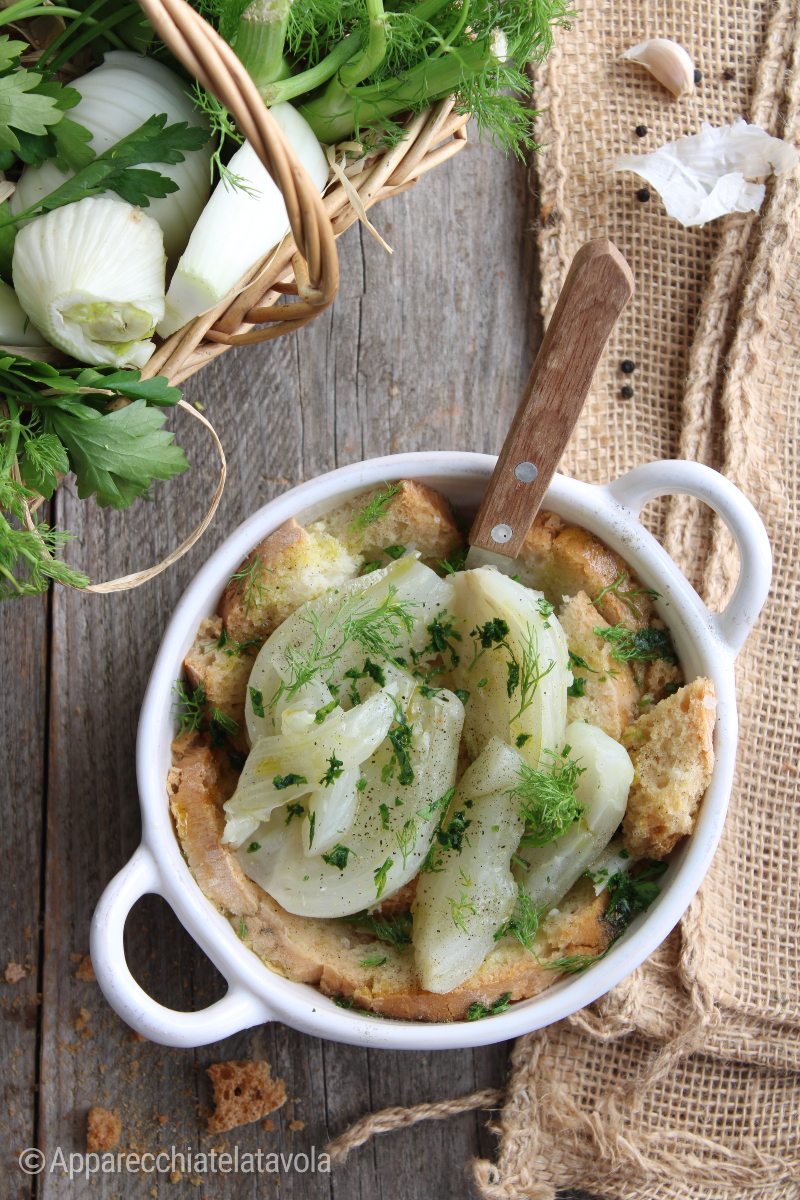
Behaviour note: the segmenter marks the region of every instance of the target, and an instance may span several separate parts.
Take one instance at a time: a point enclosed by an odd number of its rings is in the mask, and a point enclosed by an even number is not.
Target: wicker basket
[[[458,152],[465,145],[467,114],[453,114],[454,98],[446,99],[407,120],[403,137],[393,149],[363,158],[349,167],[332,169],[330,186],[321,198],[236,55],[217,33],[183,0],[140,0],[141,7],[166,45],[191,73],[231,112],[241,130],[284,196],[292,233],[244,276],[225,300],[172,335],[156,350],[142,374],[146,379],[160,373],[178,385],[227,348],[270,340],[305,326],[333,302],[338,286],[338,262],[335,240],[373,204],[412,187],[424,173]],[[277,304],[281,296],[298,296],[297,302]],[[334,151],[334,161],[343,157]]]

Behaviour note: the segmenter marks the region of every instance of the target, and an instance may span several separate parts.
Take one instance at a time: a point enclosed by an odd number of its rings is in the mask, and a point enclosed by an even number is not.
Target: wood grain
[[[132,593],[92,597],[59,590],[53,597],[49,772],[47,806],[39,1144],[46,1153],[84,1151],[86,1111],[94,1103],[116,1111],[124,1123],[120,1149],[239,1147],[308,1152],[370,1109],[440,1099],[503,1083],[508,1048],[424,1054],[366,1050],[324,1042],[273,1024],[192,1053],[136,1041],[106,1004],[96,985],[76,979],[76,958],[87,953],[90,917],[101,891],[139,843],[140,821],[133,768],[138,709],[162,631],[185,585],[208,555],[247,514],[298,482],[341,465],[389,452],[434,448],[497,452],[508,428],[537,346],[533,206],[525,169],[491,148],[472,145],[413,189],[371,210],[374,223],[396,252],[390,257],[356,226],[340,239],[341,287],[334,307],[298,335],[260,346],[232,350],[189,382],[185,395],[215,423],[229,458],[229,482],[219,511],[206,536],[175,568]],[[350,1199],[461,1200],[473,1194],[465,1169],[470,1158],[494,1153],[484,1114],[468,1113],[448,1121],[423,1124],[365,1145],[331,1176],[280,1172],[280,1184],[246,1175],[204,1176],[198,1189],[163,1175],[110,1175],[64,1182],[56,1172],[39,1178],[37,1198],[176,1196],[232,1200],[269,1195],[310,1200]],[[79,534],[67,555],[96,578],[126,573],[153,562],[181,540],[212,493],[217,471],[212,444],[185,413],[170,417],[193,469],[126,513],[115,514],[78,501],[69,485],[58,494],[58,522]],[[161,900],[148,896],[133,910],[125,931],[128,962],[143,986],[161,1002],[183,1010],[205,1006],[224,993],[225,983]],[[286,1083],[291,1104],[275,1116],[273,1132],[256,1124],[211,1139],[202,1121],[210,1102],[205,1069],[213,1060],[264,1056]],[[31,729],[44,722],[43,680],[21,719]],[[6,619],[21,628],[31,608],[18,607]],[[33,1062],[26,1059],[26,1086],[33,1078]],[[38,820],[41,793],[30,801]]]
[[[516,559],[559,464],[590,389],[595,370],[611,331],[635,289],[632,271],[623,257],[610,240],[600,239],[583,244],[574,257],[489,484],[469,536],[470,544]],[[499,526],[503,531],[504,539],[492,536]],[[517,475],[517,470],[529,472],[526,479]]]

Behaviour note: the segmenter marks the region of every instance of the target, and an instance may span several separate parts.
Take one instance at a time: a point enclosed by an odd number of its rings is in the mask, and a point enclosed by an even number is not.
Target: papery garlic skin
[[[165,260],[161,227],[140,209],[116,198],[93,197],[59,208],[31,222],[17,234],[12,267],[14,286],[20,304],[48,341],[82,362],[93,365],[144,367],[156,347],[149,338],[164,312]]]
[[[246,272],[279,243],[290,226],[283,197],[249,143],[245,142],[228,163],[229,171],[241,178],[250,191],[229,188],[220,180],[194,229],[188,245],[172,278],[167,296],[167,312],[157,332],[166,338],[193,318],[208,311],[223,299]],[[308,123],[290,103],[279,103],[269,109],[320,193],[328,178],[329,169],[326,157]]]
[[[98,155],[141,126],[150,116],[166,113],[168,124],[185,121],[191,126],[208,127],[207,119],[196,107],[187,84],[161,63],[128,51],[113,51],[106,54],[103,64],[70,84],[81,94],[81,101],[67,113],[70,119],[82,125],[92,133],[90,146]],[[175,164],[155,163],[142,165],[169,178],[178,185],[178,191],[161,198],[151,198],[146,213],[159,223],[164,235],[164,247],[170,261],[177,262],[210,195],[210,161],[213,145],[210,141],[199,150],[186,152],[184,162]],[[31,206],[63,184],[73,173],[62,174],[51,160],[38,167],[26,166],[10,202],[11,213],[18,213]]]
[[[676,42],[662,38],[655,38],[634,46],[625,51],[619,58],[638,62],[645,66],[657,80],[677,98],[694,93],[694,65],[687,51]]]
[[[0,347],[28,348],[48,346],[47,342],[22,308],[13,289],[6,282],[0,281]]]

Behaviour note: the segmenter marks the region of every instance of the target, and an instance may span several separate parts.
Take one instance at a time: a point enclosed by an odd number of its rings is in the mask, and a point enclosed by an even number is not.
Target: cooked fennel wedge
[[[474,761],[493,736],[518,747],[532,768],[545,762],[544,749],[563,746],[566,725],[567,687],[572,682],[566,639],[557,618],[552,614],[545,619],[536,602],[544,597],[489,567],[456,574],[453,610],[462,620],[459,659],[452,672],[457,687],[469,691],[464,734],[470,756]]]
[[[251,742],[277,731],[277,720],[286,707],[302,703],[303,689],[308,686],[329,688],[328,699],[332,698],[331,683],[341,701],[347,703],[353,687],[361,700],[375,678],[365,672],[360,679],[346,677],[348,672],[364,672],[368,660],[385,671],[388,656],[411,664],[411,652],[421,653],[428,639],[426,627],[436,612],[452,601],[453,586],[409,554],[385,568],[343,585],[302,606],[275,630],[258,654],[250,679],[250,697],[246,705],[247,732]],[[255,715],[252,700],[253,689],[260,693],[264,702],[264,717]]]
[[[393,894],[416,875],[428,851],[442,812],[451,799],[465,708],[454,694],[444,690],[427,699],[416,691],[402,716],[410,732],[406,763],[401,763],[388,737],[360,767],[363,789],[358,792],[358,812],[346,836],[327,862],[323,856],[307,857],[308,825],[305,812],[276,807],[268,821],[254,830],[253,841],[259,848],[251,852],[243,843],[236,855],[245,873],[290,912],[311,917],[349,916]],[[395,730],[402,727],[396,719]]]
[[[435,856],[435,871],[421,874],[414,904],[413,940],[417,970],[424,989],[443,994],[459,986],[477,970],[494,945],[494,933],[513,911],[517,890],[510,865],[524,827],[513,788],[518,781],[521,759],[518,752],[493,736],[478,759],[467,769],[456,790],[450,812],[463,812],[469,822],[460,850],[451,846]]]
[[[520,848],[520,857],[529,864],[523,882],[525,891],[535,906],[556,904],[606,847],[623,818],[634,773],[630,758],[623,747],[598,728],[579,721],[570,724],[566,731],[566,741],[570,749],[570,758],[583,769],[575,785],[575,797],[585,808],[584,814],[565,835],[544,846]]]

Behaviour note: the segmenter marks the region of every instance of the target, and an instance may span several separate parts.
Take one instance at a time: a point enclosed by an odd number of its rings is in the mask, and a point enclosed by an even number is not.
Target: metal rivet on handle
[[[538,469],[533,463],[526,461],[521,461],[515,468],[515,476],[522,482],[528,483],[534,481],[538,474]]]
[[[501,523],[492,528],[491,533],[492,540],[497,543],[506,543],[511,540],[513,533],[512,528],[506,524]]]

